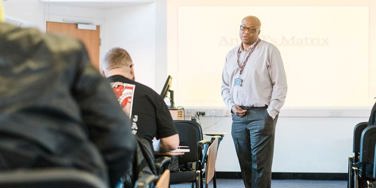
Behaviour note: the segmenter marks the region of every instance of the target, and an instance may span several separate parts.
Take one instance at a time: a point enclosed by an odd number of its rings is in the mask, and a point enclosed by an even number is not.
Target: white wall
[[[45,30],[45,21],[44,8],[43,4],[38,1],[40,0],[12,0],[10,1],[5,1],[4,3],[5,13],[6,17],[18,20],[23,22],[25,24],[24,25],[37,27],[42,30]]]
[[[156,51],[157,47],[156,42],[156,6],[154,2],[153,4],[137,5],[127,7],[104,10],[105,22],[103,29],[105,34],[103,38],[103,47],[104,53],[113,47],[121,47],[127,50],[130,54],[135,65],[135,72],[136,80],[149,86],[154,88],[155,84]]]

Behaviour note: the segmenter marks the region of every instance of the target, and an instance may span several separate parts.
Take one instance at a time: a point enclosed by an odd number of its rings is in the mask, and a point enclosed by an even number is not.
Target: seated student
[[[129,154],[134,152],[136,144],[135,139],[131,132],[129,119],[125,116],[116,99],[107,81],[90,65],[87,53],[82,43],[68,38],[42,33],[35,29],[27,28],[20,28],[3,22],[2,4],[0,0],[0,129],[0,171],[5,171],[26,168],[39,168],[60,167],[77,169],[87,171],[96,175],[105,182],[110,182],[112,187],[131,168],[132,158]]]
[[[106,54],[104,62],[102,63],[101,70],[104,75],[110,80],[114,91],[117,96],[119,101],[127,115],[131,116],[132,128],[133,133],[148,140],[151,144],[154,137],[160,138],[160,145],[161,149],[168,150],[176,149],[179,144],[179,137],[168,109],[161,96],[150,88],[133,80],[135,79],[132,59],[127,51],[121,48],[113,48]]]

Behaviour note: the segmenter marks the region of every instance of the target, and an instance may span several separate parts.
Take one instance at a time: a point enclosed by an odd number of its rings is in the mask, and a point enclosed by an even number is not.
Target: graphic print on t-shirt
[[[113,91],[115,94],[123,110],[132,122],[131,128],[134,135],[137,134],[138,127],[137,124],[137,119],[136,122],[132,118],[132,112],[133,102],[135,87],[137,87],[133,84],[131,84],[120,82],[112,82],[111,84]]]
[[[130,119],[131,119],[132,114],[133,98],[134,93],[135,89],[135,85],[126,83],[118,82],[112,82],[111,85],[116,96],[125,113],[127,114]]]

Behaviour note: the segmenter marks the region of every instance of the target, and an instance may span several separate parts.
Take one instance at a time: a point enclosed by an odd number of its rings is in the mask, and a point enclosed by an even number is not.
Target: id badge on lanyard
[[[236,78],[234,81],[234,86],[237,86],[242,87],[243,81],[241,78]]]

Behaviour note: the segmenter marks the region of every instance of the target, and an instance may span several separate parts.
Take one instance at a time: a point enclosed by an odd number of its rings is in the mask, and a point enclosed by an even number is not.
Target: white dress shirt
[[[222,79],[221,94],[225,103],[230,110],[233,105],[253,106],[258,107],[268,105],[267,111],[273,119],[276,117],[284,103],[287,91],[287,81],[282,59],[279,50],[272,44],[261,39],[251,54],[241,75],[240,74],[240,69],[237,62],[239,47],[241,51],[239,59],[239,62],[243,63],[246,58],[248,51],[243,50],[239,45],[228,52],[222,75]],[[234,83],[235,79],[239,79],[239,78],[243,80],[241,86]],[[255,44],[250,47],[252,49]]]

